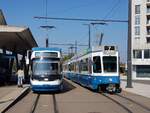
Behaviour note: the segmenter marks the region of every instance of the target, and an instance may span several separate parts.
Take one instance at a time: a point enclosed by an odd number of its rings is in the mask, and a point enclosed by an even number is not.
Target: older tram
[[[64,70],[63,68],[63,73],[65,77],[80,84],[84,86],[101,92],[101,91],[118,92],[118,93],[121,92],[120,84],[119,67],[119,58],[118,51],[116,46],[97,46],[99,47],[94,47],[88,50],[87,51],[86,53],[74,56],[74,57],[67,61],[63,64]]]

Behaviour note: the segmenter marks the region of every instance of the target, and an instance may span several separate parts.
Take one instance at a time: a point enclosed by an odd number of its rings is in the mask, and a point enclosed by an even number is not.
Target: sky
[[[68,21],[48,20],[36,19],[33,17],[38,16],[46,16],[46,5],[47,7],[47,17],[55,17],[76,18],[99,19],[111,19],[128,20],[128,0],[47,0],[47,6],[46,4],[46,0],[0,0],[0,9],[2,9],[8,25],[23,26],[29,27],[35,39],[40,47],[45,47],[45,40],[48,36],[50,44],[51,43],[75,43],[76,40],[78,44],[88,44],[88,26],[83,25],[85,24],[89,24],[90,22]],[[91,26],[91,45],[95,46],[94,45],[98,44],[98,38],[100,35],[100,33],[104,33],[103,42],[102,40],[102,45],[117,45],[120,53],[120,56],[121,62],[126,62],[127,58],[127,30],[128,26],[127,23],[110,23],[110,22],[106,24],[108,25],[97,25]],[[47,30],[40,28],[42,27],[39,27],[44,25],[48,25],[57,27],[55,29]],[[68,47],[63,46],[59,46],[64,52],[68,52]],[[78,51],[84,51],[85,47],[78,47]],[[57,47],[55,46],[53,45],[53,47]],[[51,44],[50,47],[52,46]]]

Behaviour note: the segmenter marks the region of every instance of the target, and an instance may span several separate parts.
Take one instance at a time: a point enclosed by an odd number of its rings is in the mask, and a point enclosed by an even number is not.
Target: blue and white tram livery
[[[30,80],[31,88],[33,92],[38,91],[57,91],[62,89],[62,72],[61,74],[62,67],[61,60],[62,56],[61,53],[61,49],[57,48],[40,48],[36,47],[38,48],[32,48],[31,55],[27,55],[27,57],[32,56],[30,57],[31,75]]]
[[[94,47],[86,52],[86,53],[81,55],[77,55],[72,58],[68,61],[66,61],[63,65],[63,72],[65,77],[82,85],[86,87],[88,87],[94,90],[96,90],[100,92],[103,91],[105,91],[117,93],[121,92],[120,84],[119,65],[119,58],[118,51],[116,46],[97,46],[99,47]]]

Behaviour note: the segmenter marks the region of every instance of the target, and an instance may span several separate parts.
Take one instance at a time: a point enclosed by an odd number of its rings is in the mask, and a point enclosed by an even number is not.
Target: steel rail
[[[146,110],[150,112],[150,108],[149,108],[146,106],[145,106],[138,102],[124,96],[119,94],[116,94],[116,95],[129,101],[132,102]]]
[[[101,93],[103,96],[111,100],[118,105],[129,113],[134,113],[132,111],[122,104],[109,96],[103,93]]]
[[[58,107],[57,104],[56,97],[54,93],[52,96],[53,97],[53,101],[54,109],[54,113],[59,113]]]
[[[40,94],[37,94],[37,96],[35,100],[31,109],[30,113],[34,113],[38,103],[40,96]]]

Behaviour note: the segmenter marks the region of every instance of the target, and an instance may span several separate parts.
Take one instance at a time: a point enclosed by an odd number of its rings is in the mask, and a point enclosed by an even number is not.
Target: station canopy
[[[33,47],[37,47],[38,46],[29,28],[23,27],[10,26],[6,25],[0,25],[0,47],[1,49],[5,49],[9,51],[15,52],[20,54],[24,54],[23,53],[27,51],[25,50],[29,50]]]

